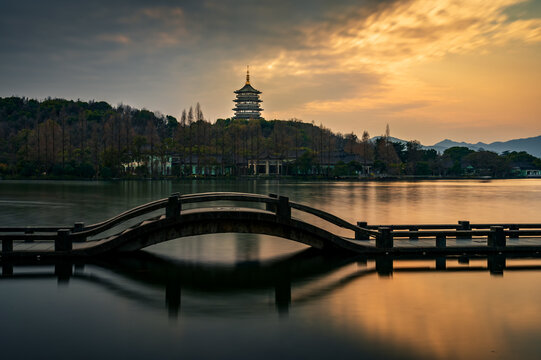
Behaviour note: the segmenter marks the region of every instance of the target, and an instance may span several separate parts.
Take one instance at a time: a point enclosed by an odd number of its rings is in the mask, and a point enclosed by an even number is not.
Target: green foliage
[[[460,162],[463,158],[469,154],[474,153],[474,150],[472,150],[466,147],[453,147],[446,149],[442,155],[448,157],[454,161],[458,161]]]
[[[419,161],[421,162],[417,162],[415,168],[415,175],[431,175],[432,173],[432,169],[431,171],[430,164],[426,161]]]
[[[362,170],[362,165],[359,163],[355,161],[351,161],[347,163],[347,164],[342,161],[339,161],[334,167],[332,173],[333,177],[341,177],[354,176],[358,173],[357,172]]]
[[[95,171],[92,165],[88,163],[84,163],[77,166],[74,171],[75,175],[80,177],[89,179],[94,177],[95,175]]]
[[[164,166],[173,155],[175,159],[171,173],[174,176],[189,176],[193,174],[250,175],[248,161],[283,160],[283,171],[288,174],[346,177],[363,173],[363,167],[369,166],[372,173],[387,175],[495,176],[501,177],[519,173],[523,168],[541,168],[541,160],[523,152],[508,152],[501,155],[484,151],[474,151],[464,147],[449,148],[441,156],[434,150],[424,150],[419,142],[398,143],[385,136],[372,141],[366,131],[361,138],[353,133],[345,135],[336,134],[321,126],[292,119],[288,121],[255,119],[244,120],[218,119],[213,125],[204,119],[200,105],[195,111],[184,112],[179,122],[175,117],[122,105],[114,107],[103,101],[80,101],[48,98],[42,101],[18,97],[0,98],[0,174],[7,176],[37,178],[46,176],[76,178],[114,178],[127,176],[160,177]]]
[[[306,151],[295,161],[293,165],[295,173],[301,175],[311,175],[314,164],[314,154],[310,151]]]
[[[100,169],[100,174],[103,179],[111,179],[113,176],[113,172],[109,167],[105,166]]]

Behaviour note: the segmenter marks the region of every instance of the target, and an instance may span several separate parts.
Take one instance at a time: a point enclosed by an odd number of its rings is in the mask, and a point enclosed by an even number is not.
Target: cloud
[[[521,0],[494,0],[489,2],[481,0],[445,0],[433,1],[414,0],[397,2],[374,9],[368,13],[366,9],[353,6],[345,13],[329,13],[325,21],[302,24],[295,32],[303,35],[295,38],[297,46],[284,48],[273,56],[264,51],[253,64],[255,68],[262,69],[266,78],[279,78],[286,74],[299,80],[306,76],[322,78],[328,74],[339,72],[346,74],[372,74],[380,77],[381,86],[376,89],[377,93],[368,95],[361,91],[342,92],[342,99],[312,100],[299,103],[299,109],[310,113],[351,111],[370,108],[377,109],[387,106],[390,112],[408,103],[420,105],[443,101],[451,103],[457,100],[437,95],[439,90],[419,80],[409,71],[412,66],[435,61],[451,54],[465,54],[484,51],[513,42],[535,43],[541,41],[541,19],[511,20],[504,13],[508,6],[522,2]]]
[[[96,36],[99,41],[109,42],[126,45],[126,44],[130,44],[132,41],[128,36],[120,34],[103,34]]]
[[[296,117],[326,122],[346,114],[368,114],[385,118],[400,117],[454,121],[455,107],[464,101],[464,95],[452,89],[458,82],[480,81],[472,70],[467,76],[447,59],[472,57],[485,53],[500,53],[513,43],[531,49],[541,42],[541,19],[531,12],[526,16],[517,16],[510,8],[530,9],[527,2],[520,0],[391,0],[387,1],[329,0],[271,1],[229,0],[132,0],[77,2],[58,0],[47,2],[24,0],[0,1],[0,45],[4,50],[0,65],[0,91],[8,95],[19,89],[37,89],[48,97],[50,84],[61,84],[67,95],[85,92],[91,97],[115,89],[115,97],[136,98],[138,103],[173,114],[193,101],[200,101],[218,117],[230,115],[232,90],[242,81],[246,63],[251,65],[254,84],[262,90],[265,112],[273,117]],[[418,68],[433,66],[432,74],[442,77],[448,72],[459,78],[456,82],[437,82]],[[472,117],[474,100],[461,122]],[[499,68],[515,73],[510,64]],[[524,51],[517,48],[517,56],[524,56]],[[494,97],[495,102],[511,101]],[[446,62],[447,67],[433,65]]]

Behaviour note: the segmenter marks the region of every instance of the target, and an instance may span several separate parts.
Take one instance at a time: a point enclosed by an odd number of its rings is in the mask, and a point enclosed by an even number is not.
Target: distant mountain
[[[503,142],[499,141],[498,142],[486,143],[480,142],[476,143],[458,142],[448,139],[439,142],[431,146],[421,145],[425,149],[433,149],[442,154],[446,149],[457,146],[470,148],[477,151],[482,149],[495,152],[500,154],[505,151],[518,151],[516,152],[524,151],[541,159],[541,135],[539,136],[519,139],[515,139]],[[389,137],[389,141],[406,144],[408,141],[393,137]],[[382,136],[377,136],[370,140],[375,141]]]
[[[467,147],[473,150],[478,150],[482,149],[499,153],[506,151],[518,151],[516,152],[524,151],[534,156],[541,158],[541,136],[534,137],[519,139],[515,139],[503,142],[495,142],[487,144],[488,143],[479,142],[475,144],[463,142],[458,142],[446,139],[431,146],[425,146],[425,148],[434,149],[439,152],[442,152],[451,147],[458,146]]]

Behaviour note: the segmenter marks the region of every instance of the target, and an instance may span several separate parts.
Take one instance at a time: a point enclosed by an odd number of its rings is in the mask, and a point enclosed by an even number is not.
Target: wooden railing
[[[498,247],[506,246],[506,238],[517,239],[522,236],[541,236],[541,224],[518,224],[514,223],[498,224],[472,224],[468,221],[460,221],[456,224],[394,225],[369,225],[365,222],[351,223],[332,214],[300,203],[290,202],[288,197],[271,194],[267,195],[243,193],[223,192],[213,192],[182,195],[176,193],[166,198],[141,205],[101,222],[85,226],[83,222],[78,222],[71,226],[41,227],[0,227],[0,238],[2,242],[2,252],[9,252],[13,250],[13,240],[22,240],[26,242],[41,241],[55,241],[55,250],[67,251],[72,249],[72,243],[85,241],[90,237],[100,234],[132,219],[165,208],[165,219],[173,219],[181,216],[183,204],[196,204],[206,202],[227,201],[265,204],[265,210],[275,213],[277,221],[290,221],[292,209],[315,216],[335,226],[353,231],[354,235],[352,239],[361,241],[375,239],[377,248],[392,248],[394,239],[402,239],[417,240],[421,238],[436,238],[436,248],[446,247],[446,239],[450,237],[458,239],[471,239],[475,237],[488,237],[487,246]]]
[[[354,231],[363,230],[331,214],[303,205],[290,202],[287,197],[271,194],[267,195],[255,194],[220,192],[222,193],[201,193],[185,195],[173,194],[169,197],[138,206],[104,221],[86,226],[83,222],[78,222],[71,226],[39,227],[0,227],[0,238],[2,242],[2,252],[12,252],[14,240],[22,240],[26,242],[43,241],[55,241],[55,250],[71,250],[73,242],[85,241],[90,237],[100,234],[114,227],[140,216],[165,208],[166,219],[180,216],[183,204],[193,204],[207,202],[225,201],[257,203],[265,204],[266,210],[274,212],[278,220],[285,221],[290,220],[292,208],[315,215],[335,225]],[[373,230],[363,229],[367,232],[377,234]]]

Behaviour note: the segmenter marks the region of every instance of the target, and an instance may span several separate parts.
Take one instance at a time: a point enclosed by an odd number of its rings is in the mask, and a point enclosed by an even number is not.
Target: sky
[[[366,130],[372,136],[382,135],[388,123],[392,136],[429,145],[447,138],[459,141],[488,142],[541,135],[541,0],[294,0],[196,0],[192,1],[96,0],[83,2],[68,0],[0,0],[0,96],[22,96],[41,99],[51,96],[72,99],[107,101],[113,105],[124,104],[179,117],[182,111],[199,102],[206,118],[211,121],[232,116],[234,91],[244,86],[246,66],[250,64],[251,84],[262,92],[263,117],[267,119],[296,119],[323,125],[336,132],[361,134]]]

